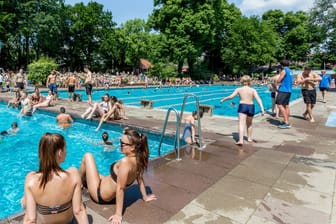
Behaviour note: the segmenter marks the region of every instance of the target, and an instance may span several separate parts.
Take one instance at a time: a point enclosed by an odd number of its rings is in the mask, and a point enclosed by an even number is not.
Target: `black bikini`
[[[99,205],[100,204],[106,204],[110,203],[116,199],[114,198],[110,201],[106,201],[103,199],[102,198],[100,190],[101,183],[101,179],[100,179],[97,190],[97,196]],[[116,163],[117,162],[115,162],[111,164],[110,169],[110,174],[112,179],[116,184],[117,182],[117,176],[115,172],[114,171],[114,167]],[[127,187],[133,184],[131,183],[125,186]]]

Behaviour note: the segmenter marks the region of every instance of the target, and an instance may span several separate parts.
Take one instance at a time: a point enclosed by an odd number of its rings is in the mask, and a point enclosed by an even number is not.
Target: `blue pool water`
[[[38,144],[41,137],[45,132],[60,133],[65,137],[67,144],[67,155],[66,160],[61,166],[66,169],[71,166],[79,168],[81,159],[85,152],[89,152],[93,153],[98,165],[98,170],[106,176],[109,172],[109,165],[123,156],[120,152],[119,147],[119,138],[121,137],[122,127],[110,125],[106,125],[98,132],[94,131],[97,124],[79,119],[69,129],[65,130],[57,126],[55,122],[55,115],[51,113],[36,112],[33,117],[17,117],[18,110],[12,109],[7,109],[5,104],[0,103],[0,132],[9,128],[11,123],[17,121],[20,131],[14,136],[7,136],[0,139],[0,162],[1,160],[0,172],[1,176],[0,181],[0,219],[4,218],[18,212],[22,211],[20,204],[20,200],[23,195],[24,178],[28,172],[38,169]],[[148,137],[150,149],[150,158],[154,158],[158,155],[157,151],[159,143],[160,136],[154,133],[146,133]],[[101,135],[104,130],[108,132],[110,140],[112,140],[115,147],[113,150],[96,144],[101,141]],[[173,149],[174,140],[166,137],[161,147],[162,155],[167,153]]]
[[[178,110],[181,109],[185,94],[194,94],[198,96],[200,104],[205,104],[214,106],[213,114],[221,116],[237,117],[237,106],[239,103],[239,96],[233,99],[220,104],[220,100],[224,97],[229,95],[239,86],[231,85],[201,85],[199,86],[194,86],[191,88],[188,86],[157,88],[153,87],[145,89],[143,88],[132,88],[128,87],[120,88],[115,88],[107,90],[94,90],[92,94],[93,100],[100,101],[102,96],[106,93],[116,96],[123,100],[124,104],[134,106],[140,106],[140,100],[151,100],[154,102],[153,107],[157,109],[166,109],[173,107]],[[258,92],[263,102],[265,110],[271,109],[272,103],[270,93],[267,86],[254,86]],[[191,112],[195,110],[196,106],[194,97],[188,97],[185,111]],[[301,97],[300,88],[294,87],[292,92],[291,101]],[[84,90],[76,90],[76,93],[81,94],[84,100],[87,100],[86,95]],[[67,91],[60,91],[58,95],[62,98],[67,98]],[[260,112],[259,106],[256,106],[256,113]],[[234,102],[236,106],[231,106],[231,102]]]

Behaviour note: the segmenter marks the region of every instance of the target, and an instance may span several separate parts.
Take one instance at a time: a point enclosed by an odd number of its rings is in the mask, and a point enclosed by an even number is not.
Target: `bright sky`
[[[153,8],[153,0],[97,0],[95,1],[103,5],[104,5],[104,10],[108,10],[112,12],[113,17],[113,21],[119,25],[126,22],[128,20],[138,18],[142,19],[147,20],[148,16],[152,12]],[[290,11],[296,11],[301,10],[305,11],[310,9],[313,5],[314,0],[227,0],[228,2],[233,3],[241,10],[243,14],[247,16],[256,15],[260,15],[266,11],[273,9],[279,9],[285,12]],[[86,4],[91,0],[65,0],[65,3],[72,5],[79,2]]]

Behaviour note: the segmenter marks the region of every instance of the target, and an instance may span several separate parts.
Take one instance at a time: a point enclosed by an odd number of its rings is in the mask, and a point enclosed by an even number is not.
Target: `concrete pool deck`
[[[174,154],[152,162],[144,177],[147,188],[158,196],[158,200],[148,203],[143,203],[140,199],[140,195],[136,183],[127,189],[125,201],[124,223],[142,223],[146,224],[155,223],[210,223],[233,224],[268,224],[283,223],[298,224],[302,223],[321,224],[336,224],[336,184],[336,131],[335,127],[325,125],[329,115],[336,111],[335,92],[330,91],[328,95],[328,102],[325,104],[320,101],[321,96],[318,91],[318,101],[314,110],[316,123],[311,123],[301,118],[305,107],[301,99],[291,105],[291,113],[290,122],[293,128],[284,130],[277,128],[278,120],[269,115],[255,117],[253,127],[254,143],[247,143],[242,147],[236,146],[234,140],[237,136],[237,120],[215,116],[211,117],[206,115],[202,119],[202,133],[204,141],[208,142],[207,147],[201,151],[181,150],[182,160],[177,161]],[[127,107],[128,120],[115,121],[114,124],[137,126],[161,131],[166,112],[150,109]],[[90,200],[85,191],[83,196],[89,215],[90,223],[108,223],[107,218],[115,212],[115,205],[97,205]],[[65,106],[68,112],[77,118],[87,106],[85,102],[69,104],[67,101],[59,100],[56,106],[45,109],[58,112],[61,105]],[[22,215],[0,221],[0,223],[21,223]],[[175,117],[173,113],[169,120],[168,128],[171,133],[175,131]],[[13,93],[0,93],[0,100],[5,101],[13,97]]]

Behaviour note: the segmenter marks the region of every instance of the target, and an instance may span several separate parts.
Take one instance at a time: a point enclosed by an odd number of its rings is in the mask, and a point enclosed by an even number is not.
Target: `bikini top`
[[[40,99],[40,95],[37,95],[33,94],[32,96],[31,94],[32,101],[39,101]]]
[[[117,183],[117,176],[115,172],[114,171],[114,167],[117,162],[115,162],[111,164],[110,168],[110,172],[111,178],[115,181],[113,182]],[[131,183],[126,185],[126,187],[127,187],[133,184],[133,182]]]
[[[46,206],[38,204],[37,205],[37,212],[41,214],[41,215],[45,215],[58,214],[64,212],[72,207],[72,200],[70,200],[70,201],[61,205],[53,206],[55,207]]]

